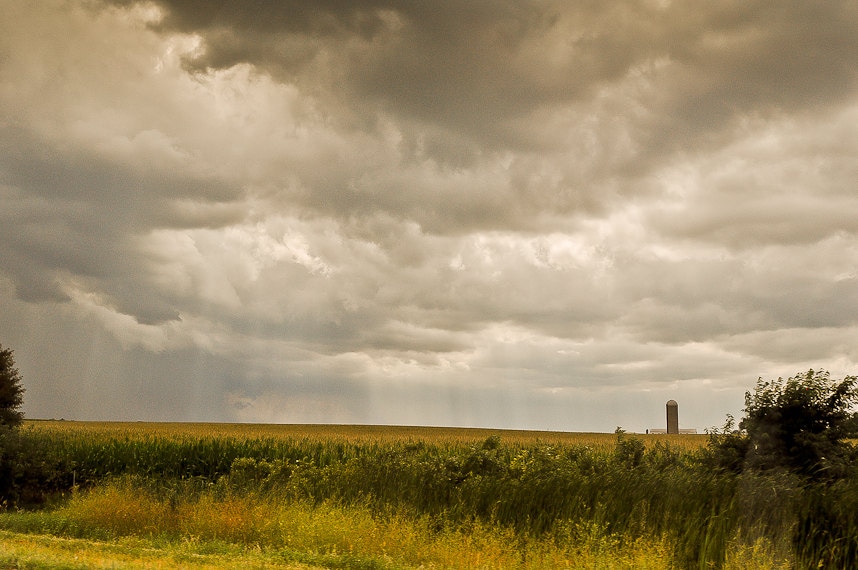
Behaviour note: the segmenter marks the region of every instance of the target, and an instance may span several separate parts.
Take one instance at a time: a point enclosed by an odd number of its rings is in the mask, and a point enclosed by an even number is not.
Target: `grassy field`
[[[135,538],[126,538],[104,541],[59,537],[51,535],[28,534],[0,531],[0,568],[55,568],[87,570],[92,569],[177,569],[198,570],[264,568],[281,568],[289,570],[312,570],[326,567],[287,561],[274,554],[266,554],[260,551],[226,544],[202,544],[190,542],[171,544],[165,542]]]
[[[625,544],[593,534],[562,545],[544,539],[523,539],[510,530],[474,523],[459,529],[436,529],[431,519],[404,515],[390,515],[380,518],[364,508],[333,505],[286,504],[232,497],[228,499],[208,497],[171,505],[143,496],[131,486],[108,485],[48,514],[18,513],[0,516],[7,531],[0,535],[0,546],[7,554],[6,563],[24,564],[40,560],[86,567],[156,567],[160,568],[213,567],[354,568],[396,569],[436,568],[667,568],[670,556],[663,540],[640,540]]]
[[[767,495],[771,481],[742,480],[731,474],[715,474],[704,465],[707,436],[631,435],[369,426],[174,424],[29,421],[21,432],[21,468],[0,518],[0,568],[177,568],[240,567],[409,569],[414,568],[787,568],[792,564],[789,542],[790,487],[775,497]]]

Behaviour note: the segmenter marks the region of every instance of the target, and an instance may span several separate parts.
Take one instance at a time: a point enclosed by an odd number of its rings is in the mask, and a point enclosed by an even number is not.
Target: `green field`
[[[102,423],[30,420],[3,453],[9,490],[0,517],[0,568],[498,568],[782,568],[801,566],[802,554],[794,546],[799,488],[791,481],[716,471],[707,463],[707,436],[604,434],[371,426]]]

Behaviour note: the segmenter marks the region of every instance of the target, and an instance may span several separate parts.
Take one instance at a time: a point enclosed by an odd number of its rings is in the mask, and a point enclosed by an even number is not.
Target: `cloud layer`
[[[0,342],[14,348],[26,383],[29,416],[66,418],[438,424],[582,430],[659,427],[667,398],[681,401],[684,425],[705,429],[737,410],[753,380],[824,366],[836,374],[855,372],[858,331],[858,198],[853,189],[858,175],[858,11],[852,2],[627,3],[505,2],[217,2],[116,0],[111,2],[11,2],[0,32],[0,180]]]

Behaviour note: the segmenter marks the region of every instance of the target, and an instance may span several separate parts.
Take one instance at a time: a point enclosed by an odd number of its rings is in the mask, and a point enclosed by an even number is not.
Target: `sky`
[[[858,3],[847,1],[439,1],[4,0],[0,33],[0,344],[13,350],[24,383],[26,417],[101,420],[428,425],[576,431],[639,431],[664,426],[666,400],[679,402],[680,427],[704,430],[741,414],[744,394],[757,381],[823,368],[838,378],[858,370]]]

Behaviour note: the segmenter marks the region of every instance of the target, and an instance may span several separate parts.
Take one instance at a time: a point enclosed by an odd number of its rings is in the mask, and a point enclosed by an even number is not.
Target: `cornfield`
[[[177,513],[202,523],[214,519],[191,514],[200,511],[234,514],[233,528],[223,520],[214,535],[253,537],[256,543],[280,544],[282,532],[267,524],[258,528],[258,520],[285,516],[271,505],[329,513],[330,509],[356,509],[386,528],[394,520],[402,528],[415,523],[431,535],[494,528],[512,544],[568,545],[596,539],[619,549],[666,544],[675,567],[718,567],[729,563],[731,553],[763,550],[798,567],[830,558],[827,544],[806,547],[796,533],[818,533],[822,514],[835,514],[845,536],[855,536],[858,493],[854,483],[818,496],[803,489],[801,483],[786,476],[749,475],[713,470],[707,464],[707,436],[649,436],[367,426],[302,426],[53,422],[30,422],[23,431],[53,471],[44,481],[49,502],[70,496],[65,518],[93,512],[94,504],[133,502],[118,523],[119,506],[101,510],[98,526],[120,534],[139,532],[180,532],[189,525]]]

